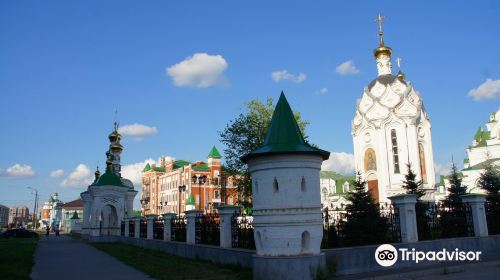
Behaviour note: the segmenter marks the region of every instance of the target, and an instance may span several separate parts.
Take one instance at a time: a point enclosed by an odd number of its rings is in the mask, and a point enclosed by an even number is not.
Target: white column
[[[144,217],[136,217],[133,219],[135,223],[134,228],[134,237],[136,238],[140,238],[140,223],[143,218]]]
[[[401,235],[401,242],[418,242],[418,233],[417,228],[415,206],[417,198],[417,195],[409,194],[402,194],[389,197],[389,198],[398,210],[399,214],[400,229]]]
[[[240,207],[234,206],[220,206],[219,208],[218,206],[218,211],[220,218],[220,246],[224,248],[231,248],[232,246],[232,218],[235,213],[239,208]]]
[[[125,227],[124,234],[125,237],[129,237],[129,221],[130,219],[126,217],[127,218],[124,218]]]
[[[163,240],[166,241],[171,241],[172,237],[171,236],[171,224],[172,220],[176,218],[178,214],[174,213],[166,213],[162,215],[164,223],[164,231]]]
[[[187,218],[186,233],[186,243],[193,244],[195,243],[196,236],[195,227],[195,219],[198,214],[202,213],[201,211],[195,210],[190,210],[185,212],[186,218]]]
[[[486,217],[485,210],[485,195],[477,194],[470,194],[461,196],[462,202],[466,203],[466,204],[470,205],[474,229],[474,233],[476,237],[484,236],[488,236],[488,230]]]
[[[146,216],[147,218],[147,239],[153,239],[153,226],[154,222],[157,218],[158,216],[154,214],[150,214]]]

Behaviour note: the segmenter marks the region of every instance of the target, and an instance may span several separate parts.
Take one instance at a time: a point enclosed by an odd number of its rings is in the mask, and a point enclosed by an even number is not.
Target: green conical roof
[[[242,157],[241,160],[246,163],[249,158],[269,154],[288,154],[292,153],[305,154],[315,154],[320,155],[324,160],[328,159],[330,153],[326,151],[310,146],[304,139],[290,107],[283,92],[282,91],[280,97],[274,111],[270,125],[263,145],[250,153]]]
[[[221,158],[221,156],[218,150],[217,150],[215,146],[213,146],[208,156],[208,158]]]
[[[101,176],[99,178],[96,182],[91,185],[96,186],[104,186],[108,185],[115,186],[125,187],[122,182],[120,178],[112,171],[110,167],[107,167],[105,173]]]
[[[78,215],[76,211],[76,209],[73,214],[71,219],[79,219]]]
[[[186,205],[193,205],[195,206],[196,204],[192,193],[191,192],[187,200],[186,201]]]
[[[151,167],[149,163],[148,162],[144,168],[144,171],[148,171],[151,170]]]

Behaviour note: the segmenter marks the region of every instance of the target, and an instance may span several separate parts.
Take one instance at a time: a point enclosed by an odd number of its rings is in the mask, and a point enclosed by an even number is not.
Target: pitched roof
[[[92,184],[92,186],[104,186],[109,185],[113,186],[126,187],[122,182],[120,178],[113,172],[112,172],[110,168],[106,168],[106,172],[101,176],[99,177],[98,181]]]
[[[209,154],[208,153],[208,158],[221,158],[221,156],[219,152],[216,148],[217,147],[213,146]]]
[[[495,158],[493,159],[489,159],[483,162],[477,164],[468,168],[462,170],[462,171],[477,170],[485,169],[486,167],[487,166],[494,163],[495,162],[500,160],[500,158]]]
[[[147,171],[151,170],[151,167],[149,163],[147,163],[146,166],[145,166],[143,171]]]
[[[80,198],[69,202],[62,205],[62,208],[83,208],[83,200]]]
[[[242,157],[241,160],[246,163],[249,158],[270,154],[315,154],[321,156],[324,160],[328,159],[330,153],[326,151],[310,146],[304,139],[290,107],[283,92],[282,91],[280,97],[274,111],[271,122],[267,132],[265,140],[263,145],[250,153]]]
[[[202,165],[194,166],[193,169],[195,171],[210,171],[210,169],[207,164],[200,164]]]

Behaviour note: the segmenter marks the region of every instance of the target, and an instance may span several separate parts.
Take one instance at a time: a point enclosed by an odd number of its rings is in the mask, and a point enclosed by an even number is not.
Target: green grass
[[[157,279],[252,279],[252,274],[250,269],[245,269],[238,266],[216,264],[205,261],[183,258],[167,254],[158,250],[145,249],[130,245],[118,243],[94,243],[93,246],[113,256],[127,264],[140,270]]]
[[[34,264],[34,260],[33,256],[37,245],[37,239],[33,238],[9,238],[7,239],[0,239],[0,279],[30,279],[31,270]]]
[[[80,233],[72,232],[70,233],[64,235],[66,235],[73,239],[78,240],[82,239],[81,238],[81,234]]]

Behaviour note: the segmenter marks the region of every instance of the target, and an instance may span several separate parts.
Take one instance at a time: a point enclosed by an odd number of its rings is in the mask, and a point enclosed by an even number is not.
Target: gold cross
[[[378,15],[376,19],[374,19],[374,22],[378,22],[379,26],[379,32],[380,42],[380,46],[383,46],[383,35],[382,22],[386,17],[378,13]]]
[[[401,65],[401,61],[403,60],[399,57],[397,57],[397,60],[396,58],[398,68],[400,71]]]

